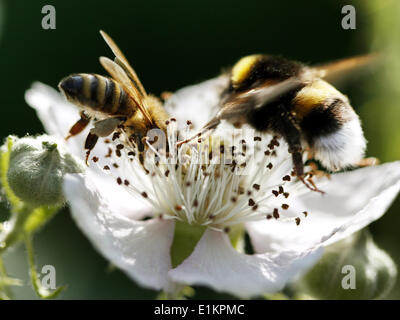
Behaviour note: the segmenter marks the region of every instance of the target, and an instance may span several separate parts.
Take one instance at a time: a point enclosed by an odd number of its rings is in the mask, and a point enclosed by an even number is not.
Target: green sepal
[[[231,243],[234,248],[240,252],[244,253],[244,241],[245,229],[243,224],[236,224],[238,225],[231,226],[229,229],[228,235]]]
[[[185,260],[193,251],[196,245],[207,228],[203,226],[194,225],[190,225],[184,222],[176,221],[175,225],[175,229],[173,241],[171,248],[171,259],[172,267],[175,268]]]
[[[189,298],[192,298],[195,294],[195,289],[189,286],[177,285],[173,293],[169,292],[162,291],[156,298],[156,300],[185,300]]]

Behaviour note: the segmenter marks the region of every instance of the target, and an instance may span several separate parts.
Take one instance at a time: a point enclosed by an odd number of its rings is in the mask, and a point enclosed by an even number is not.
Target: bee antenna
[[[301,182],[309,189],[312,191],[322,193],[320,194],[325,194],[325,192],[317,188],[312,182],[310,183],[307,182],[304,177],[298,177]]]
[[[206,133],[210,132],[216,128],[219,124],[220,123],[220,119],[217,117],[216,117],[211,120],[205,125],[203,127],[200,131],[193,136],[185,140],[178,142],[177,145],[178,147],[193,140],[194,139],[202,136]]]

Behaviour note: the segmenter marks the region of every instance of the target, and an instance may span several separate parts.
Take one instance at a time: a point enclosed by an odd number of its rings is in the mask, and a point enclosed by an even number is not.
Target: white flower
[[[241,297],[246,297],[278,291],[313,265],[319,258],[325,246],[344,238],[382,216],[400,189],[400,162],[395,162],[332,175],[330,179],[316,180],[318,187],[326,191],[324,195],[310,191],[291,177],[292,163],[284,142],[267,136],[261,135],[253,141],[246,140],[246,147],[253,152],[251,156],[243,155],[242,160],[235,165],[197,165],[194,160],[209,156],[193,149],[189,152],[181,151],[178,164],[156,164],[147,157],[145,165],[149,172],[148,175],[136,159],[130,160],[125,147],[119,157],[115,151],[116,144],[99,141],[92,153],[97,161],[91,163],[84,175],[70,175],[65,179],[64,190],[74,218],[79,226],[101,253],[141,285],[156,289],[171,290],[173,283],[208,285],[218,291],[228,292]],[[170,127],[191,120],[196,130],[213,115],[225,79],[217,78],[197,85],[181,89],[168,100],[165,106],[177,122],[171,121]],[[76,107],[68,103],[53,89],[37,83],[26,93],[26,100],[37,112],[47,132],[62,140],[79,116]],[[206,226],[206,230],[190,255],[179,265],[172,267],[170,251],[173,240],[176,220],[192,225]],[[256,254],[249,255],[233,248],[229,236],[229,228],[244,224]],[[88,129],[81,134],[65,143],[73,154],[84,159],[85,153],[83,145]],[[221,127],[212,135],[227,138],[230,126]],[[240,140],[232,143],[238,153],[245,151]],[[247,170],[245,175],[237,175],[236,169]],[[109,152],[112,148],[112,157],[105,157]],[[207,146],[205,141],[198,146]]]

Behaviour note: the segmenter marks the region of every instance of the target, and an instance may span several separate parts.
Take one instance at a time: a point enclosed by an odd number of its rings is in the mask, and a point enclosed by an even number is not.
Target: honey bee
[[[327,82],[339,79],[344,75],[376,60],[376,54],[354,57],[314,67],[309,67],[303,64],[280,57],[259,54],[245,57],[239,60],[228,73],[230,80],[228,85],[222,93],[217,114],[194,136],[177,144],[180,145],[205,134],[216,128],[223,119],[238,127],[247,124],[261,132],[268,132],[282,137],[288,143],[288,150],[291,155],[296,176],[308,187],[315,191],[320,191],[308,176],[309,185],[305,180],[303,153],[306,148],[328,171],[335,171],[357,165],[363,157],[366,147],[366,143],[359,118],[350,104],[348,98]]]
[[[86,159],[87,163],[91,151],[95,146],[99,138],[108,136],[119,128],[123,128],[128,137],[136,144],[140,153],[139,158],[143,163],[143,152],[145,148],[143,140],[150,129],[159,129],[166,133],[166,122],[168,115],[161,103],[156,97],[147,94],[136,73],[114,41],[105,33],[105,32],[100,31],[103,38],[115,55],[114,61],[104,57],[100,57],[100,63],[111,76],[111,78],[95,74],[80,73],[71,75],[61,80],[58,86],[66,99],[80,108],[80,118],[71,128],[67,139],[82,132],[93,118],[94,126],[90,131],[85,141]]]

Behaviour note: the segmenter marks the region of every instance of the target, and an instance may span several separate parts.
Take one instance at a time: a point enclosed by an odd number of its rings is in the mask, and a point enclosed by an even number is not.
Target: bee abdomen
[[[68,76],[60,82],[59,87],[69,101],[79,106],[112,115],[120,115],[131,116],[133,112],[132,104],[131,100],[121,85],[112,79],[95,74],[87,74],[81,73]]]

